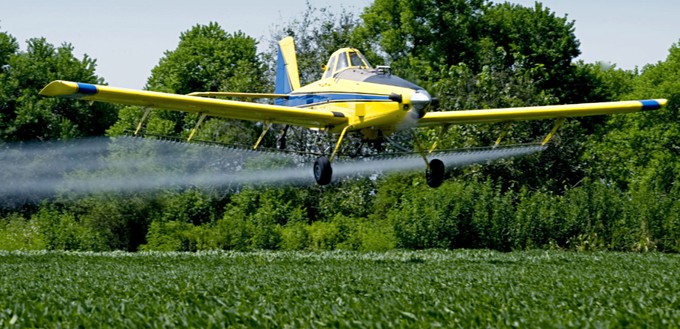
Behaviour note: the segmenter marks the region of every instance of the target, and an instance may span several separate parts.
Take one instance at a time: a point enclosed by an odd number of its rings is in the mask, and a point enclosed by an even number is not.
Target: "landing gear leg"
[[[289,125],[285,125],[283,129],[282,130],[281,135],[277,138],[276,143],[276,148],[280,150],[285,150],[286,148],[286,137],[289,127]]]
[[[435,188],[439,187],[443,183],[445,171],[445,165],[441,160],[437,159],[433,159],[428,162],[427,155],[431,153],[436,147],[436,141],[428,152],[425,151],[420,142],[418,136],[415,131],[411,131],[413,132],[414,142],[418,151],[425,162],[426,166],[426,170],[425,174],[427,183],[429,187]]]
[[[343,139],[345,135],[351,126],[346,126],[342,131],[339,137],[333,152],[329,158],[322,156],[316,159],[314,166],[314,174],[316,182],[320,185],[325,185],[329,184],[332,178],[332,172],[331,163],[334,159],[338,152]]]
[[[445,165],[440,159],[434,159],[429,162],[429,166],[426,170],[426,181],[428,185],[433,188],[439,187],[442,183],[444,178],[445,170]]]

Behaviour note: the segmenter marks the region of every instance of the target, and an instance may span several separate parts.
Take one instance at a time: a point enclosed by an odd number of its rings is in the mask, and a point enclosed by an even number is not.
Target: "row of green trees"
[[[38,93],[44,85],[53,80],[60,79],[67,79],[92,83],[102,83],[103,79],[95,75],[96,61],[86,56],[80,60],[74,57],[73,48],[69,43],[56,47],[50,44],[43,38],[28,39],[26,51],[19,51],[19,46],[15,38],[6,32],[0,32],[0,139],[3,143],[35,140],[44,141],[102,135],[109,126],[116,122],[117,114],[117,107],[106,104],[89,104],[61,99],[40,97]]]
[[[249,188],[233,194],[226,201],[202,190],[189,190],[141,195],[102,195],[56,204],[46,204],[28,219],[17,214],[6,217],[0,231],[0,249],[139,250],[188,251],[223,249],[228,250],[319,250],[342,249],[369,251],[382,251],[397,248],[419,249],[430,248],[485,248],[505,251],[533,248],[584,250],[649,251],[680,252],[680,191],[676,187],[668,193],[646,190],[622,193],[615,187],[588,180],[560,195],[549,192],[531,192],[526,187],[517,191],[503,189],[499,184],[489,181],[451,179],[436,190],[413,182],[421,179],[413,175],[392,175],[376,182],[365,179],[346,181],[335,186],[333,191],[317,191],[288,187]],[[378,194],[358,201],[335,199],[343,194],[368,195],[374,191]]]
[[[490,248],[500,250],[543,248],[680,251],[680,222],[678,218],[678,111],[680,83],[680,45],[672,45],[667,60],[628,72],[608,64],[575,62],[580,46],[574,34],[574,24],[540,4],[530,7],[479,0],[417,1],[377,0],[359,15],[309,7],[301,19],[279,26],[273,40],[289,34],[295,38],[303,84],[321,76],[320,66],[336,48],[351,46],[361,49],[373,64],[390,64],[397,74],[425,87],[440,99],[441,109],[468,109],[651,98],[669,98],[669,106],[656,112],[569,120],[547,150],[536,155],[448,171],[449,178],[439,190],[426,188],[421,174],[405,173],[369,178],[348,178],[329,186],[231,186],[227,188],[190,188],[175,186],[153,192],[133,193],[56,194],[42,203],[3,203],[0,248],[76,249],[80,250],[325,249],[387,250],[393,248]],[[142,109],[39,97],[36,92],[53,78],[100,83],[104,82],[94,74],[95,60],[73,58],[71,45],[52,46],[43,39],[29,39],[27,51],[20,51],[16,41],[9,33],[0,33],[0,134],[5,148],[12,143],[34,140],[46,141],[102,135],[118,136],[135,127]],[[166,52],[152,71],[146,89],[170,92],[215,91],[271,92],[274,50],[258,54],[256,40],[239,32],[229,34],[216,23],[197,25],[182,34],[176,50]],[[263,128],[253,123],[211,119],[202,125],[197,140],[252,144]],[[504,126],[500,125],[453,126],[442,142],[444,148],[491,145]],[[155,110],[145,127],[147,134],[186,137],[198,118],[192,114]],[[537,142],[550,129],[552,121],[514,123],[506,143]],[[303,147],[309,137],[305,130],[289,131],[289,147]],[[421,129],[423,138],[435,138],[437,130]],[[274,146],[275,136],[269,133],[264,146]]]

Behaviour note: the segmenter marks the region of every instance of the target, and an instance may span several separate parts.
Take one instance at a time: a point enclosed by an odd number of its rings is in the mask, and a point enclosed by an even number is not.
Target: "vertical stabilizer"
[[[286,37],[279,42],[279,49],[277,61],[277,67],[275,85],[275,93],[280,94],[287,94],[299,88],[300,88],[300,81],[296,55],[293,37]]]

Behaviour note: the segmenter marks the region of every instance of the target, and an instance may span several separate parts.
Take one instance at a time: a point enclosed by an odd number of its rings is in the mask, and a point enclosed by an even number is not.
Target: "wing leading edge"
[[[600,115],[627,113],[659,109],[667,104],[667,99],[655,99],[651,100],[628,101],[559,105],[497,109],[470,110],[435,112],[428,112],[418,121],[418,125],[423,126],[447,124],[462,124],[487,123],[511,121],[534,120],[542,119],[576,117]]]
[[[211,98],[120,88],[76,82],[58,80],[50,83],[40,91],[40,95],[47,96],[68,97],[102,102],[140,106],[170,110],[201,113],[216,117],[245,120],[297,125],[312,128],[325,128],[347,124],[348,120],[343,113],[325,110],[311,110],[299,108]]]

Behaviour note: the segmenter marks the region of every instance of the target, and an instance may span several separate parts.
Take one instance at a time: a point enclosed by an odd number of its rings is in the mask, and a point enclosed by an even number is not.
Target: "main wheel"
[[[442,183],[444,178],[445,169],[445,165],[440,159],[434,159],[430,161],[428,170],[426,170],[426,180],[429,187],[435,188],[439,187]]]
[[[317,158],[314,164],[314,176],[317,184],[322,185],[326,185],[330,183],[332,176],[332,170],[330,162],[326,156],[322,156]]]

